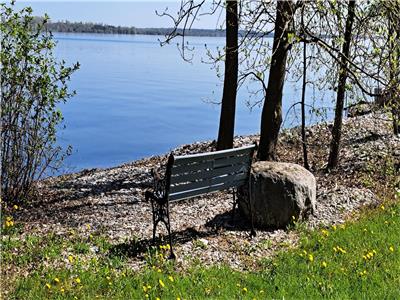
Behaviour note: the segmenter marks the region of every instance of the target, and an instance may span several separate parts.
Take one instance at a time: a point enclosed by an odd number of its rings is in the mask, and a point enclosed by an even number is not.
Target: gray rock
[[[314,176],[304,168],[296,164],[289,163],[271,162],[262,161],[264,162],[257,162],[252,165],[251,180],[250,186],[254,225],[260,228],[265,228],[272,227],[277,228],[284,227],[291,223],[294,219],[303,219],[315,210],[316,198],[316,181]],[[241,191],[238,198],[240,211],[250,220],[250,214],[247,198],[248,192],[248,187]]]

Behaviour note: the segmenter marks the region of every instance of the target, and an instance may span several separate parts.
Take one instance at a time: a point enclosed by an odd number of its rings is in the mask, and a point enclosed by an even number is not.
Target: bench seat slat
[[[214,159],[225,157],[241,155],[246,154],[250,154],[256,146],[252,145],[250,146],[246,146],[244,147],[225,150],[213,152],[206,153],[202,153],[190,155],[180,156],[175,156],[174,159],[174,164],[175,166],[184,165],[191,163],[204,161]]]
[[[203,170],[192,173],[182,174],[177,174],[180,176],[171,176],[170,184],[175,185],[175,184],[189,182],[197,180],[202,180],[215,177],[237,173],[246,172],[249,170],[250,166],[247,162],[247,164],[241,163],[243,164],[238,164],[219,168],[215,168],[208,170]]]
[[[188,191],[196,189],[208,187],[226,182],[240,182],[246,179],[248,175],[246,174],[248,173],[235,173],[237,174],[230,175],[226,175],[218,177],[210,178],[198,181],[192,182],[186,182],[188,183],[172,186],[171,186],[170,190],[170,194],[179,193],[179,192]]]
[[[203,170],[213,168],[217,168],[236,164],[241,163],[249,164],[251,160],[250,155],[239,155],[241,156],[225,157],[216,159],[212,159],[183,165],[173,166],[172,171],[172,175],[176,175],[180,173],[194,172],[199,170]]]
[[[180,193],[170,194],[169,199],[170,202],[172,202],[189,198],[201,195],[212,192],[214,192],[227,189],[231,187],[235,187],[239,185],[245,184],[245,180],[241,180],[243,181],[233,182],[227,182],[212,186],[204,188],[192,190]]]

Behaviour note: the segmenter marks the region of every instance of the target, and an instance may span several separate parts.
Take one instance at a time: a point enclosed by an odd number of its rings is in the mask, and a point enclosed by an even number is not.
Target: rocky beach
[[[237,269],[245,269],[257,267],[258,258],[272,256],[277,250],[295,246],[298,240],[295,227],[304,226],[309,228],[324,227],[341,224],[348,218],[356,215],[358,210],[370,206],[376,206],[381,202],[380,194],[382,187],[399,165],[400,157],[400,136],[393,136],[390,117],[381,112],[374,112],[369,114],[345,119],[343,126],[343,137],[338,168],[330,172],[325,170],[328,155],[331,123],[321,123],[307,128],[307,140],[311,170],[316,179],[317,184],[316,209],[309,219],[301,222],[286,230],[279,229],[257,230],[257,236],[250,239],[248,222],[239,215],[231,221],[232,193],[220,192],[172,204],[170,208],[178,264],[188,265],[194,262],[201,262],[205,264],[225,263]],[[139,269],[145,262],[146,247],[151,244],[152,224],[151,204],[144,201],[144,191],[152,186],[151,169],[160,168],[166,163],[169,153],[164,155],[146,158],[109,169],[92,169],[44,180],[39,183],[40,195],[36,201],[18,211],[15,218],[21,221],[27,232],[39,234],[54,232],[58,235],[68,235],[72,231],[88,234],[89,229],[101,233],[114,244],[116,250],[129,254],[132,267]],[[292,128],[281,132],[278,148],[278,161],[296,163],[302,165],[302,153],[300,128]],[[206,152],[214,150],[215,141],[207,141],[181,146],[171,151],[175,154],[180,155]],[[235,147],[251,144],[258,141],[259,135],[235,137]],[[380,190],[374,188],[379,181]],[[95,247],[91,251],[96,252]]]

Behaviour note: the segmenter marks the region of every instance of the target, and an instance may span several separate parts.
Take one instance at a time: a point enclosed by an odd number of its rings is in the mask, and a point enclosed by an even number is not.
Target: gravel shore
[[[152,217],[150,204],[144,201],[144,191],[151,186],[150,170],[166,163],[169,152],[162,156],[155,156],[107,169],[92,169],[45,180],[40,183],[41,196],[39,201],[19,211],[17,217],[26,227],[40,233],[52,231],[62,235],[72,228],[83,227],[88,223],[93,230],[100,230],[117,246],[129,245],[134,240],[147,245],[150,241],[152,232]],[[310,168],[317,180],[317,205],[315,213],[304,224],[309,227],[327,226],[344,222],[353,212],[365,206],[379,204],[379,195],[375,194],[370,181],[378,181],[377,169],[383,167],[388,163],[398,166],[400,159],[400,137],[392,135],[391,123],[387,116],[381,113],[375,113],[344,120],[343,127],[343,139],[339,167],[334,171],[327,173],[325,169],[329,148],[331,123],[321,123],[307,128]],[[273,255],[277,249],[295,246],[297,239],[296,231],[282,230],[257,231],[257,237],[250,239],[247,222],[239,216],[232,222],[230,216],[232,205],[232,195],[226,192],[219,192],[205,196],[171,204],[172,229],[175,233],[177,262],[183,264],[189,264],[193,261],[199,261],[206,264],[225,263],[235,268],[242,269],[255,267],[259,258]],[[281,132],[278,148],[278,160],[302,164],[302,153],[299,127]],[[182,146],[172,151],[178,155],[211,151],[216,143],[209,141]],[[235,147],[252,143],[258,141],[259,135],[235,137]],[[138,252],[137,256],[132,256],[132,267],[139,268],[144,264],[143,253]]]

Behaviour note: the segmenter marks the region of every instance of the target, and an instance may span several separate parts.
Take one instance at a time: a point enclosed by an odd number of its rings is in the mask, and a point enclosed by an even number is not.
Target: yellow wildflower
[[[89,231],[91,227],[90,224],[86,224],[86,227]]]
[[[380,208],[383,210],[385,210],[385,206],[383,205],[382,204]]]
[[[56,277],[55,279],[54,277],[54,281],[57,283],[58,283],[60,282],[59,278]]]
[[[309,261],[312,262],[313,262],[314,259],[312,254],[309,254],[308,257]]]
[[[18,205],[13,205],[14,210],[18,210],[19,206],[18,208]]]
[[[332,225],[333,230],[336,230],[337,228],[337,226],[336,225]]]
[[[149,295],[147,294],[145,294],[145,298],[149,298]]]
[[[394,252],[394,247],[392,246],[390,246],[389,249],[391,252]]]
[[[321,232],[324,236],[328,237],[329,235],[329,231],[328,231],[324,229],[322,229]]]
[[[161,300],[158,296],[156,299],[157,300]]]
[[[248,290],[245,286],[242,290],[244,291],[242,292],[248,292]]]
[[[51,284],[47,283],[46,282],[46,287],[49,289],[51,289]]]
[[[75,279],[76,283],[80,284],[81,282],[80,278],[79,277]]]
[[[326,268],[327,266],[327,264],[324,260],[321,265],[322,265],[322,267]]]
[[[161,269],[157,269],[157,272],[160,273],[161,273]]]
[[[164,288],[165,286],[164,282],[160,279],[159,278],[159,282],[160,286]]]
[[[360,272],[359,273],[360,276],[365,276],[367,273],[367,271],[365,270]]]
[[[146,293],[148,289],[147,290],[147,286],[143,286],[143,291]]]
[[[60,289],[61,294],[62,293],[66,292],[65,291],[65,290],[62,286]]]
[[[171,276],[168,276],[168,278],[172,283],[174,280],[175,279]]]
[[[264,293],[264,290],[260,290],[259,292],[260,294]]]
[[[72,255],[69,255],[68,258],[69,262],[72,263],[74,259]]]

